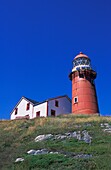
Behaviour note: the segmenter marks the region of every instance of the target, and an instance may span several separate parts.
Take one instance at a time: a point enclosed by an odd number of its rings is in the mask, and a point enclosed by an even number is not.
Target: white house
[[[23,118],[32,119],[36,117],[42,117],[53,116],[57,116],[61,114],[66,114],[71,113],[71,99],[66,95],[62,96],[61,96],[54,98],[52,98],[42,102],[38,102],[25,97],[22,97],[15,107],[14,108],[11,113],[11,120],[16,119],[21,119]]]

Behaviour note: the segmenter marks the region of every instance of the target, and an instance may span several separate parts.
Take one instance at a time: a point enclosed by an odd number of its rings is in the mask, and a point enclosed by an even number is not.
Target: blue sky
[[[100,111],[102,115],[111,114],[111,98],[110,100],[111,92],[111,53],[111,12],[110,8],[111,4],[110,0],[71,0],[6,0],[0,0],[0,5],[0,69],[0,119],[9,119],[11,111],[20,98],[23,96],[34,99],[38,101],[42,101],[49,98],[66,94],[71,98],[71,81],[67,78],[72,68],[72,59],[81,51],[90,57],[93,65],[97,72],[96,86]]]

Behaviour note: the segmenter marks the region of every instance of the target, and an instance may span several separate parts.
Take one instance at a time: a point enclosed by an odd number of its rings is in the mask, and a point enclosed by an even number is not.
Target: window
[[[29,110],[30,108],[30,103],[27,103],[26,110]]]
[[[59,107],[59,103],[56,99],[55,104],[56,105],[54,106]]]
[[[74,103],[78,103],[78,97],[75,97],[74,99]]]
[[[16,116],[18,112],[18,108],[15,108],[15,114]]]
[[[40,117],[40,111],[39,111],[37,112],[36,113],[36,117]]]
[[[83,57],[75,59],[73,63],[73,67],[80,65],[86,65],[90,66],[90,60]]]
[[[55,117],[55,110],[51,110],[51,116]]]

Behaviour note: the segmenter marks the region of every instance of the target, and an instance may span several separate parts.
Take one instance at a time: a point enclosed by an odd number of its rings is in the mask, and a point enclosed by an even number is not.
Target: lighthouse
[[[73,62],[73,66],[72,71],[69,76],[69,77],[72,82],[72,113],[77,114],[95,114],[99,113],[98,103],[97,99],[95,83],[94,80],[95,80],[97,75],[96,71],[93,70],[91,65],[91,61],[89,57],[81,52],[74,58]]]

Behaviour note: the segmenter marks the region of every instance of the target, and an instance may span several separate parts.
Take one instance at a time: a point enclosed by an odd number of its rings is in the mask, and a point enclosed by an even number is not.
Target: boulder
[[[90,145],[92,137],[90,136],[86,130],[85,130],[82,132],[83,136],[83,141],[84,139],[85,143],[89,143]]]
[[[27,153],[31,155],[34,155],[36,152],[36,150],[32,150],[34,149],[30,150],[27,152]]]
[[[53,137],[53,135],[51,134],[47,134],[45,135],[40,135],[35,138],[35,142],[37,142],[49,139]]]
[[[22,158],[18,158],[14,161],[17,163],[18,162],[23,162],[25,160]]]
[[[77,132],[75,130],[72,134],[72,137],[77,138]]]

